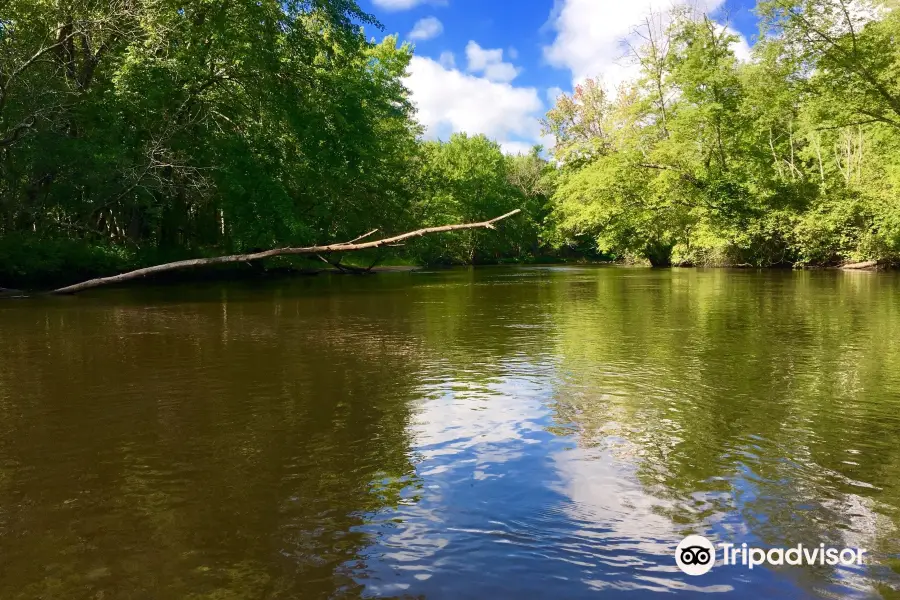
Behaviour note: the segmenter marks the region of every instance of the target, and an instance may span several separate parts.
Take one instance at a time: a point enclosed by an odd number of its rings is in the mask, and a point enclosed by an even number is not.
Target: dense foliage
[[[505,156],[498,144],[482,136],[470,137],[464,134],[455,134],[446,142],[424,142],[421,149],[420,198],[415,208],[419,221],[429,226],[447,223],[482,221],[518,208],[523,210],[523,216],[504,224],[500,231],[473,230],[459,233],[445,239],[435,238],[421,240],[420,256],[428,262],[494,262],[502,258],[524,259],[537,253],[539,244],[539,226],[548,197],[542,187],[547,164],[539,155],[539,148],[529,155]]]
[[[390,37],[380,44],[367,43],[352,21],[372,22],[349,0],[179,3],[166,0],[120,2],[13,0],[0,23],[0,232],[18,244],[26,231],[48,240],[62,236],[111,247],[131,257],[225,251],[352,237],[371,224],[392,229],[405,219],[409,183],[402,168],[415,148],[417,131],[401,80],[411,53]]]
[[[544,127],[559,140],[554,154],[561,168],[559,188],[554,196],[549,232],[558,240],[590,238],[602,249],[658,264],[832,265],[846,261],[895,260],[900,252],[900,54],[896,53],[900,16],[888,6],[867,6],[851,0],[767,0],[758,6],[764,29],[751,61],[739,62],[732,51],[737,38],[707,17],[682,10],[669,21],[648,19],[641,33],[645,44],[632,50],[641,75],[610,96],[596,80],[583,83],[572,96],[563,96],[548,114]]]
[[[549,163],[539,151],[510,158],[484,136],[457,135],[444,142],[425,141],[403,79],[413,51],[390,36],[379,43],[365,39],[360,26],[378,24],[352,0],[173,1],[7,0],[0,15],[0,285],[76,279],[167,259],[351,239],[376,227],[386,234],[424,225],[484,219],[520,207],[525,213],[499,232],[473,232],[424,240],[402,250],[415,261],[474,263],[526,259],[579,248],[666,264],[826,265],[865,259],[892,261],[900,254],[900,60],[895,39],[900,32],[900,15],[888,5],[864,5],[856,0],[763,0],[758,8],[764,27],[751,61],[739,61],[733,53],[734,35],[710,19],[687,10],[648,18],[641,33],[646,43],[631,51],[641,75],[612,92],[590,79],[552,107],[543,124],[557,141]]]

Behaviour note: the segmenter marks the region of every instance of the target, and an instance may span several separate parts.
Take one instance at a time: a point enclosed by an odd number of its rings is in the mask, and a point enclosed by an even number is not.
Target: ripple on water
[[[311,278],[284,283],[108,291],[69,301],[43,300],[0,309],[0,598],[49,597],[289,598],[294,597],[565,598],[679,596],[719,593],[745,598],[870,597],[900,589],[900,451],[900,280],[895,275],[845,278],[835,274],[549,267],[395,274],[369,278]],[[687,533],[762,546],[829,544],[866,547],[874,562],[859,568],[718,568],[698,579],[681,575],[673,561],[674,546]]]

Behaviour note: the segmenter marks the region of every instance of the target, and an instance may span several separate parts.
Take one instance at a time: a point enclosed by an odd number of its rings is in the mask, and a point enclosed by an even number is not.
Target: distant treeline
[[[399,251],[409,260],[424,263],[476,263],[569,256],[633,258],[659,264],[831,265],[850,260],[894,260],[900,249],[900,56],[894,51],[900,18],[890,7],[832,0],[771,0],[758,5],[764,31],[749,62],[735,60],[732,33],[706,17],[686,11],[649,16],[639,32],[646,43],[631,50],[641,76],[611,93],[591,79],[560,98],[543,123],[558,142],[551,152],[505,157],[498,144],[481,136],[456,135],[446,142],[425,141],[403,80],[413,49],[389,36],[379,43],[365,39],[359,25],[378,25],[351,0],[278,0],[180,3],[158,0],[123,2],[8,0],[0,17],[0,286],[63,282],[173,259],[350,240],[376,227],[386,233],[451,222],[479,221],[521,207],[524,214],[504,224],[499,233],[475,231],[422,240]]]

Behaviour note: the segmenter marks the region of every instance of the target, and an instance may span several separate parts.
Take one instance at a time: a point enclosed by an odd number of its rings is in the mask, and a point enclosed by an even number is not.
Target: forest
[[[397,259],[419,264],[477,264],[514,261],[607,259],[667,266],[829,267],[850,263],[895,264],[900,254],[900,19],[894,4],[844,0],[760,0],[760,29],[750,60],[737,60],[730,31],[705,15],[686,9],[648,17],[635,27],[641,41],[624,51],[639,75],[611,92],[599,78],[586,80],[559,98],[541,123],[555,145],[512,157],[485,136],[456,134],[441,142],[427,139],[403,79],[415,49],[394,36],[367,38],[380,24],[351,0],[197,0],[4,0],[0,13],[0,287],[64,284],[170,261],[351,240],[373,229],[392,234],[417,228],[486,220],[520,208],[498,231],[467,231],[420,239],[401,248],[367,252],[356,259],[368,264]],[[277,259],[270,266],[295,266],[308,258]]]

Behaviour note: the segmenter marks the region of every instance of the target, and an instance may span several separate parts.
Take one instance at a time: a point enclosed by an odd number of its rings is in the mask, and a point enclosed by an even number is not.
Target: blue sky
[[[700,8],[742,37],[735,50],[739,57],[746,57],[757,29],[752,0],[554,0],[361,0],[362,7],[376,16],[385,25],[385,32],[415,43],[416,53],[407,82],[428,137],[445,139],[453,132],[483,133],[499,141],[507,152],[525,151],[533,143],[551,143],[540,135],[539,120],[559,92],[569,92],[580,79],[599,76],[608,87],[634,76],[634,68],[624,60],[623,42],[649,13],[663,14],[674,5],[687,4]]]

